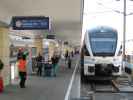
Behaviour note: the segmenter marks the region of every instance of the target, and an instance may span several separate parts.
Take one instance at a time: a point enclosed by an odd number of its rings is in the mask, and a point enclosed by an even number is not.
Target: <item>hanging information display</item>
[[[53,34],[49,34],[45,37],[48,39],[55,39],[55,35]]]
[[[36,30],[40,29],[43,30],[41,29],[48,30],[49,30],[49,17],[39,16],[14,16],[16,17],[12,17],[11,25],[14,30]]]

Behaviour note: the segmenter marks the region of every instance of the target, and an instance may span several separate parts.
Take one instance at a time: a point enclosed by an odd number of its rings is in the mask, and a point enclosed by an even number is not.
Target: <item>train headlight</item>
[[[93,58],[89,59],[92,61],[90,62],[95,62],[95,59]]]
[[[94,58],[90,58],[87,60],[91,63],[95,63],[95,59]]]
[[[95,68],[93,67],[88,66],[88,72],[92,73],[95,72]]]
[[[115,65],[117,67],[121,65],[121,61],[120,63],[119,59],[115,58],[113,60],[114,67]]]
[[[113,62],[116,62],[118,60],[115,58],[114,57]]]

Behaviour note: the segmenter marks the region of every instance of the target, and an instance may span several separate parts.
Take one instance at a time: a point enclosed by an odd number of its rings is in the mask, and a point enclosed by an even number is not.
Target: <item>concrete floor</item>
[[[4,92],[0,94],[0,100],[64,100],[65,95],[67,91],[68,86],[73,72],[75,64],[76,64],[76,58],[74,58],[73,61],[72,69],[68,69],[67,66],[64,65],[63,61],[61,61],[61,66],[58,72],[57,77],[44,77],[32,76],[28,76],[28,79],[26,83],[26,88],[23,89],[19,88],[18,84],[10,85],[6,87],[5,86]]]
[[[0,94],[0,100],[66,100],[64,99],[67,92],[70,81],[74,70],[74,68],[76,64],[77,58],[74,58],[73,61],[72,69],[68,69],[67,66],[65,66],[63,61],[60,62],[60,66],[61,66],[58,72],[57,77],[44,77],[32,76],[28,76],[28,79],[26,84],[26,88],[24,89],[20,89],[18,85],[19,84],[14,85],[10,85],[6,87],[5,86],[4,92]],[[78,69],[75,75],[74,79],[70,93],[70,100],[90,100],[87,96],[88,85],[81,84],[80,81],[80,76],[79,69]],[[94,100],[133,100],[133,93],[95,93],[94,96]],[[83,99],[80,99],[81,98]]]

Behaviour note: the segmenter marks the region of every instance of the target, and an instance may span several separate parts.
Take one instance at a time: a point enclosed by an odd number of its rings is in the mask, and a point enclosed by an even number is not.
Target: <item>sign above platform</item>
[[[15,16],[13,17],[12,18],[11,25],[14,30],[49,30],[49,17],[39,16]]]
[[[55,37],[56,39],[55,34],[49,34],[45,37],[48,39],[55,39]]]

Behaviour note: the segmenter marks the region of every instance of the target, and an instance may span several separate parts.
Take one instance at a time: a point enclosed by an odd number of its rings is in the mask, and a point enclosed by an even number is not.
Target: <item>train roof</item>
[[[113,32],[111,31],[116,32],[117,32],[116,29],[112,28],[113,27],[103,26],[98,26],[93,28],[92,28],[89,30],[88,31],[89,33],[93,33],[106,32]]]

